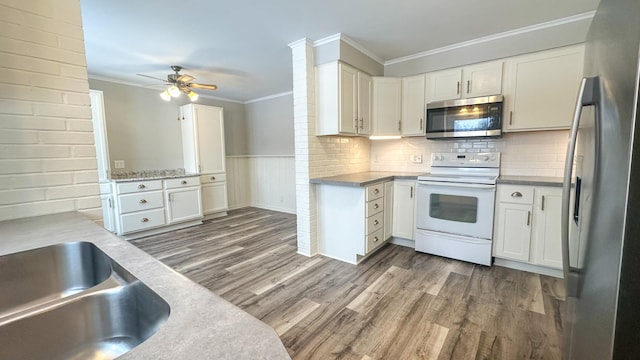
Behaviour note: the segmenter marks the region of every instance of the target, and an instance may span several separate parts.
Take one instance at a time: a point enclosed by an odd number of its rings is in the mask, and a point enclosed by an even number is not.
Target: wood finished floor
[[[296,253],[296,215],[252,208],[229,211],[229,216],[206,221],[203,225],[131,241],[137,246],[178,271],[273,327],[294,359],[561,359],[564,288],[560,279],[493,266],[485,267],[416,252],[412,249],[389,244],[357,266],[320,256],[309,258]]]

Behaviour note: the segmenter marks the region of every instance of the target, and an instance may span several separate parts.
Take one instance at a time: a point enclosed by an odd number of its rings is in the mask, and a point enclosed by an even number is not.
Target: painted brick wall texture
[[[79,211],[98,221],[101,214],[93,131],[79,0],[39,1],[4,0],[0,6],[0,123],[0,220],[19,218],[68,211]]]

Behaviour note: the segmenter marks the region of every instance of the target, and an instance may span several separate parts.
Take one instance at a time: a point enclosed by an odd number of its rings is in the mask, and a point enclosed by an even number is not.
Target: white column
[[[293,77],[293,94],[294,116],[296,189],[297,236],[298,252],[309,257],[317,253],[317,246],[316,229],[317,225],[315,187],[309,183],[310,165],[310,138],[315,136],[315,96],[313,46],[310,40],[305,38],[289,44],[292,51]]]

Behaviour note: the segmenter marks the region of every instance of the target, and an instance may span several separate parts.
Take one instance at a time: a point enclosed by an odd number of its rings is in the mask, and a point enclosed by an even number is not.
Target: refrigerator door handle
[[[597,105],[599,98],[599,81],[598,77],[582,78],[574,113],[571,130],[571,134],[568,143],[565,164],[563,184],[562,203],[561,235],[562,243],[562,255],[563,271],[565,282],[569,279],[570,266],[569,245],[570,200],[571,184],[571,180],[573,173],[573,162],[575,154],[579,125],[583,107],[593,105]],[[571,289],[567,285],[567,296],[574,296],[575,289]],[[580,201],[576,198],[576,202]]]

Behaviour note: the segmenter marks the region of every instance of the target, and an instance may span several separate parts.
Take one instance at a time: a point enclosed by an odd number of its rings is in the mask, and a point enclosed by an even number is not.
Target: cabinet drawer
[[[382,211],[383,211],[384,205],[384,198],[380,198],[367,202],[366,212],[365,217],[369,217]]]
[[[380,184],[376,184],[368,186],[367,185],[366,192],[366,201],[370,201],[375,199],[380,198],[384,195],[384,183],[378,183]]]
[[[501,202],[515,203],[526,204],[532,204],[533,202],[534,189],[530,186],[514,185],[498,185],[498,201]]]
[[[384,225],[384,212],[380,212],[366,219],[366,227],[365,232],[366,234],[370,234],[378,230],[382,230]]]
[[[211,183],[222,182],[226,181],[226,174],[224,173],[219,173],[217,174],[213,174],[201,175],[200,178],[201,183],[204,184]]]
[[[155,208],[159,208],[164,207],[162,191],[153,191],[151,192],[145,192],[132,194],[120,195],[118,196],[119,206],[119,210],[121,214],[137,211],[154,209]]]
[[[366,246],[365,251],[367,254],[373,250],[377,248],[382,244],[384,243],[384,235],[383,228],[379,230],[374,232],[366,236]]]
[[[158,190],[162,189],[162,180],[152,180],[148,181],[138,181],[118,183],[116,186],[118,194],[132,193],[145,191]]]
[[[121,217],[122,233],[128,233],[147,229],[165,225],[165,215],[163,207],[158,209],[149,210],[123,215]]]
[[[199,177],[190,177],[186,178],[179,178],[163,180],[165,181],[165,186],[167,189],[187,187],[200,185],[200,181]]]

